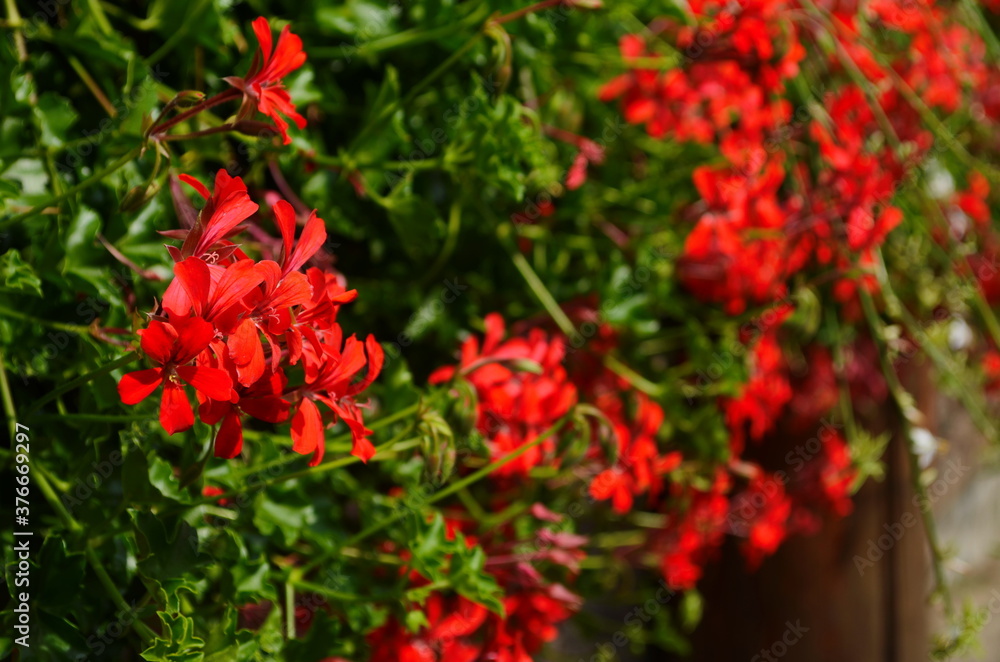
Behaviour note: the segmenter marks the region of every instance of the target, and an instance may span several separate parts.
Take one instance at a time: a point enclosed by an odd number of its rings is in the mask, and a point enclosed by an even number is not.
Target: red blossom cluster
[[[695,221],[678,268],[682,282],[701,300],[723,304],[730,314],[739,314],[749,305],[766,304],[785,295],[789,280],[808,266],[836,269],[834,294],[851,312],[859,286],[874,292],[875,279],[857,269],[874,265],[874,253],[904,217],[892,201],[897,192],[910,185],[908,176],[934,142],[910,96],[933,109],[951,112],[961,105],[995,108],[996,75],[984,62],[985,45],[981,37],[961,23],[952,8],[930,0],[901,4],[887,0],[866,5],[861,19],[854,3],[824,2],[819,10],[786,0],[739,0],[725,5],[716,1],[690,3],[696,26],[678,28],[668,21],[655,22],[645,35],[628,35],[621,40],[621,53],[630,71],[606,84],[599,96],[606,101],[621,97],[626,121],[644,125],[651,136],[716,145],[726,164],[697,167],[693,180],[702,199],[689,210]],[[792,113],[784,83],[798,74],[798,64],[806,52],[800,42],[807,35],[818,45],[833,42],[818,60],[826,63],[830,89],[800,101],[809,114]],[[660,38],[685,54],[680,66],[662,71],[647,65]],[[972,177],[969,194],[958,203],[975,220],[984,216],[985,181]],[[859,24],[864,20],[904,46],[878,55]],[[785,151],[802,154],[806,136],[818,147],[819,158],[786,163]]]
[[[766,557],[774,553],[789,535],[810,534],[819,530],[824,515],[843,517],[852,511],[850,492],[856,474],[846,443],[834,430],[823,430],[808,447],[818,446],[814,453],[789,454],[784,460],[792,460],[780,471],[767,471],[757,464],[733,458],[729,463],[730,471],[719,468],[709,489],[700,489],[690,485],[671,485],[671,507],[666,510],[667,524],[647,545],[661,556],[661,566],[664,577],[670,587],[677,590],[693,588],[701,577],[704,565],[711,560],[728,534],[741,539],[741,549],[750,567],[755,567]],[[744,480],[746,485],[737,490],[736,485]]]
[[[462,345],[459,365],[439,368],[429,378],[429,383],[437,384],[459,376],[471,383],[477,391],[477,428],[485,436],[493,458],[498,458],[532,440],[569,412],[578,399],[577,389],[569,380],[563,364],[566,344],[561,337],[550,338],[542,329],[533,329],[524,337],[505,339],[505,323],[500,315],[493,313],[485,318],[486,332],[481,348],[478,337],[470,336]],[[556,439],[552,437],[503,466],[496,472],[498,476],[526,476],[531,469],[542,464],[559,465],[555,455]]]
[[[192,177],[181,176],[206,202],[191,227],[162,233],[183,243],[166,247],[174,261],[174,277],[145,329],[139,331],[141,350],[157,367],[124,375],[117,386],[124,404],[137,404],[163,385],[159,422],[170,435],[192,427],[195,416],[183,384],[195,389],[202,423],[219,426],[215,441],[215,456],[229,458],[239,455],[243,444],[243,419],[248,416],[271,424],[290,420],[294,452],[312,455],[310,465],[319,464],[325,451],[324,427],[341,420],[353,434],[353,454],[366,461],[374,454],[356,397],[378,376],[383,362],[383,350],[371,335],[363,342],[352,336],[345,338],[336,316],[341,305],[357,298],[356,290],[346,290],[341,275],[315,267],[302,270],[327,240],[324,223],[313,210],[296,240],[297,217],[291,205],[280,199],[270,208],[281,237],[281,250],[275,259],[252,260],[233,239],[258,210],[241,179],[218,171],[213,192]],[[318,405],[327,409],[326,420]]]
[[[371,662],[394,662],[398,660],[417,662],[475,662],[479,660],[494,660],[498,662],[531,662],[533,654],[557,636],[557,626],[581,608],[581,599],[561,584],[546,581],[536,567],[542,563],[564,568],[572,579],[578,572],[577,562],[585,555],[579,548],[587,539],[576,535],[556,532],[547,527],[540,528],[528,551],[517,551],[526,544],[518,539],[509,525],[480,538],[469,535],[463,536],[467,546],[480,545],[488,556],[486,567],[503,591],[503,614],[498,614],[461,596],[432,592],[420,609],[426,622],[415,631],[409,630],[395,617],[368,635],[368,640],[372,648]],[[466,514],[462,518],[448,521],[448,536],[453,540],[456,532],[470,529],[474,523]],[[418,587],[428,584],[418,573],[411,573],[411,585]],[[542,516],[551,521],[562,520],[560,516],[547,512]]]
[[[306,128],[306,121],[296,110],[284,85],[283,78],[303,65],[308,58],[302,49],[302,40],[285,26],[280,33],[277,44],[273,44],[271,29],[266,18],[260,17],[253,22],[253,29],[259,44],[259,50],[255,55],[249,73],[244,77],[228,77],[223,79],[244,95],[243,104],[239,113],[240,118],[246,117],[255,109],[271,118],[287,146],[291,141],[287,133],[288,125],[286,116],[300,129]]]
[[[301,39],[284,26],[275,44],[269,22],[265,17],[259,17],[252,24],[259,48],[255,53],[250,69],[246,76],[230,76],[223,78],[232,88],[199,102],[168,119],[167,111],[182,107],[179,100],[203,94],[188,91],[180,93],[166,107],[163,114],[149,127],[147,134],[158,140],[172,140],[234,130],[264,135],[278,133],[286,146],[292,141],[288,134],[289,119],[301,130],[308,123],[297,111],[285,86],[284,77],[301,67],[307,59]],[[186,135],[166,135],[168,130],[210,108],[241,98],[242,103],[232,123]],[[274,126],[248,120],[257,111],[268,117]]]
[[[778,421],[788,419],[804,429],[814,428],[837,401],[824,395],[813,406],[794,397],[792,378],[778,342],[778,330],[792,309],[784,304],[775,309],[757,335],[745,337],[750,377],[736,397],[719,399],[731,433],[729,465],[716,469],[709,488],[699,487],[676,474],[685,458],[681,449],[663,450],[660,436],[665,423],[662,407],[603,364],[602,358],[618,344],[614,330],[602,324],[591,346],[576,351],[564,359],[562,350],[551,355],[552,345],[566,346],[562,337],[532,326],[513,338],[504,340],[504,322],[495,314],[488,316],[482,353],[476,336],[464,341],[460,366],[439,369],[431,378],[436,383],[460,376],[473,384],[479,399],[478,427],[494,449],[498,438],[503,440],[502,455],[529,443],[577,401],[593,406],[601,413],[582,463],[591,479],[588,492],[597,501],[609,500],[614,511],[624,515],[634,510],[641,496],[646,507],[664,515],[666,524],[646,545],[661,556],[663,573],[671,589],[692,588],[701,576],[702,568],[729,534],[740,538],[747,561],[753,566],[775,551],[788,534],[816,532],[824,514],[843,516],[851,510],[850,491],[855,475],[845,441],[833,430],[823,432],[805,457],[792,457],[783,470],[771,472],[743,457],[747,439],[759,442],[774,430]],[[818,369],[808,377],[819,382],[813,390],[827,395],[832,372],[828,351],[810,348]],[[548,466],[559,466],[561,458],[550,455],[557,442],[547,441],[524,462],[514,462],[518,476],[543,462]],[[548,409],[550,416],[539,420],[537,402],[554,393],[573,393],[557,400],[566,406]],[[534,357],[546,356],[542,375],[523,362],[534,346]],[[602,431],[617,446],[617,459],[611,464],[601,441]],[[503,412],[503,417],[491,417],[490,412]]]

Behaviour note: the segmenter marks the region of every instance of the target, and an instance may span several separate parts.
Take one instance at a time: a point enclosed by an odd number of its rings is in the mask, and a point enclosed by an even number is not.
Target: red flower
[[[240,112],[241,117],[247,115],[252,106],[272,119],[283,139],[284,144],[290,144],[285,117],[291,120],[301,129],[306,126],[306,120],[298,114],[283,83],[284,76],[297,69],[307,60],[302,48],[302,40],[285,26],[281,32],[276,45],[272,50],[272,34],[267,18],[259,17],[252,24],[260,47],[249,72],[245,78],[235,77],[224,78],[228,83],[244,93],[244,105]]]
[[[565,344],[561,337],[550,338],[539,328],[530,329],[526,337],[503,340],[505,325],[501,316],[493,312],[485,318],[486,334],[480,352],[478,339],[472,335],[462,346],[460,365],[444,367],[432,372],[429,383],[439,383],[452,378],[457,372],[471,383],[477,390],[477,428],[484,435],[495,459],[501,457],[531,441],[568,412],[577,401],[577,389],[569,380],[563,364]],[[497,476],[525,475],[546,458],[553,458],[557,440],[550,438],[497,470]],[[509,366],[504,363],[520,361]]]
[[[282,372],[268,371],[260,376],[252,385],[245,386],[233,380],[234,387],[239,397],[237,401],[208,399],[200,396],[199,416],[204,423],[212,425],[222,422],[215,439],[214,453],[215,457],[230,458],[236,457],[242,450],[243,439],[241,414],[246,414],[256,419],[271,423],[279,423],[288,419],[290,408],[289,402],[282,397],[287,380]],[[230,360],[229,371],[231,375],[236,374],[236,369]]]
[[[314,338],[310,344],[317,355],[313,367],[307,366],[306,382],[302,388],[302,399],[292,421],[293,451],[304,454],[314,454],[308,465],[314,466],[321,462],[325,451],[324,422],[315,401],[325,404],[351,430],[353,441],[352,454],[366,462],[374,455],[375,449],[367,437],[372,431],[365,428],[360,410],[350,397],[365,389],[380,373],[385,354],[373,336],[369,336],[363,345],[353,335],[341,346],[342,331],[336,324],[331,332],[308,332]],[[368,362],[368,371],[361,381],[352,384],[353,379]]]
[[[792,505],[785,493],[783,481],[777,476],[765,476],[761,475],[753,479],[747,489],[732,500],[732,511],[729,520],[735,534],[746,538],[743,548],[744,553],[750,566],[757,567],[764,558],[774,553],[788,533],[787,525]]]
[[[224,263],[239,249],[233,244],[224,240],[241,230],[237,226],[255,213],[260,207],[250,199],[245,183],[238,177],[232,177],[223,169],[217,171],[213,193],[195,178],[182,173],[179,178],[197,191],[206,201],[193,226],[189,229],[161,231],[162,235],[184,241],[180,249],[173,246],[166,247],[176,263],[190,257],[198,257],[212,264]]]
[[[656,497],[661,488],[664,476],[679,466],[682,458],[680,453],[676,451],[660,455],[655,438],[662,425],[664,416],[663,409],[642,393],[635,393],[636,411],[632,421],[625,420],[625,402],[623,394],[613,393],[596,400],[595,404],[614,424],[619,447],[619,460],[617,465],[606,469],[595,477],[589,489],[591,495],[598,500],[610,499],[616,512],[623,514],[631,510],[635,496],[648,492],[651,497]]]
[[[266,267],[256,264],[252,259],[244,259],[225,267],[211,266],[199,258],[192,257],[174,265],[175,280],[168,287],[162,302],[164,310],[175,315],[185,315],[191,312],[223,329],[230,328],[234,322],[233,317],[246,310],[242,300],[265,279]]]
[[[313,295],[308,278],[297,270],[319,250],[326,238],[324,222],[313,211],[298,243],[294,246],[295,213],[290,204],[280,199],[272,208],[282,236],[284,246],[281,266],[270,260],[261,261],[256,268],[263,278],[263,287],[250,290],[243,302],[247,310],[233,328],[228,341],[229,352],[237,368],[239,382],[245,386],[253,385],[264,373],[264,353],[261,334],[266,338],[271,348],[271,370],[277,370],[282,355],[276,345],[277,338],[288,330],[292,321],[290,311],[292,307],[308,303]]]
[[[124,375],[117,386],[123,404],[133,405],[143,400],[162,384],[163,388],[159,417],[162,427],[170,434],[188,429],[194,424],[193,410],[181,383],[181,379],[206,396],[215,400],[228,400],[236,395],[232,393],[232,382],[228,374],[222,369],[188,364],[207,348],[215,333],[212,325],[200,318],[178,318],[169,322],[151,321],[149,327],[139,331],[142,351],[161,366]]]

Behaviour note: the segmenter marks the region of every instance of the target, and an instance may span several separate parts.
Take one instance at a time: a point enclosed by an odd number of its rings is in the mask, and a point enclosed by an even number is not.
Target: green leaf
[[[480,545],[469,547],[463,535],[456,532],[452,540],[447,540],[447,529],[442,513],[436,513],[429,523],[419,517],[409,518],[411,561],[415,570],[435,584],[446,584],[465,597],[486,607],[499,614],[504,614],[502,599],[503,593],[492,576],[484,571],[486,556]],[[410,595],[418,596],[419,592]]]
[[[187,591],[197,596],[204,587],[205,578],[196,571],[210,560],[200,553],[197,532],[190,525],[176,517],[158,516],[146,511],[128,510],[134,525],[135,538],[138,546],[138,568],[141,575],[159,589],[160,601],[175,611],[180,610],[181,590]]]
[[[31,266],[23,261],[19,252],[15,249],[11,249],[0,258],[0,284],[4,288],[40,297],[43,296],[41,281]]]
[[[38,119],[41,130],[41,143],[50,147],[60,147],[66,140],[67,132],[77,119],[77,114],[66,98],[53,92],[46,92],[38,97],[38,102],[33,111]]]
[[[83,593],[86,572],[84,555],[80,552],[68,553],[65,539],[47,536],[38,555],[38,565],[43,572],[37,573],[37,582],[32,576],[33,597],[42,605],[55,614],[63,615],[77,611],[76,599]]]
[[[173,614],[165,612],[156,612],[163,626],[163,637],[158,637],[151,646],[142,652],[142,657],[149,662],[202,662],[205,658],[203,650],[206,642],[195,635],[194,620],[181,614]]]
[[[253,632],[245,629],[238,629],[238,611],[229,605],[222,619],[221,627],[210,632],[208,642],[205,648],[205,662],[255,662],[258,658],[260,647]]]
[[[266,491],[262,491],[255,500],[253,510],[253,521],[263,535],[269,535],[280,530],[284,544],[291,546],[298,538],[301,530],[313,524],[316,518],[311,501],[304,496],[294,494],[290,492],[280,493],[282,499],[288,499],[288,502],[275,500],[273,495]]]

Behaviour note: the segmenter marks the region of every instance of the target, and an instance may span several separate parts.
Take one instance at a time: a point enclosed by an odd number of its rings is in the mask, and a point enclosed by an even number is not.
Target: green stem
[[[485,13],[478,10],[469,16],[475,20],[468,19],[428,30],[414,28],[357,45],[351,45],[311,48],[309,52],[310,56],[316,58],[327,58],[350,57],[354,55],[367,56],[400,48],[417,45],[440,39],[448,36],[465,28],[470,24],[485,18]],[[480,8],[488,10],[488,6],[484,4]]]
[[[106,36],[112,35],[113,29],[98,0],[87,0],[88,11],[94,19],[102,33]]]
[[[570,419],[568,415],[562,418],[533,440],[512,451],[506,455],[440,491],[425,501],[428,506],[465,488],[500,468],[539,444],[552,435]],[[405,511],[401,511],[364,529],[347,540],[339,547],[355,547],[358,542],[398,521],[407,515]],[[291,575],[292,579],[303,576],[316,567],[321,565],[334,555],[333,551],[316,555],[310,562],[293,570]]]
[[[104,180],[107,176],[116,171],[135,159],[142,151],[142,147],[136,147],[105,168],[95,173],[83,181],[52,197],[43,203],[31,208],[27,211],[0,222],[0,229],[13,225],[33,216],[37,215],[47,208],[79,192]]]
[[[112,118],[117,116],[117,111],[104,92],[90,74],[77,57],[73,55],[66,55],[68,62],[84,83],[85,85],[105,111]]]
[[[613,372],[625,379],[633,386],[643,392],[653,397],[658,397],[662,396],[664,392],[664,388],[650,381],[635,371],[611,354],[606,354],[602,363]]]
[[[286,631],[286,638],[290,640],[295,639],[296,635],[295,597],[295,586],[290,582],[286,582],[285,587],[285,609]]]
[[[511,239],[513,228],[509,223],[502,223],[497,230],[497,235],[510,257],[515,266],[539,301],[564,334],[571,337],[576,332],[573,324],[524,256]]]
[[[161,59],[174,48],[181,39],[185,36],[192,25],[195,25],[197,17],[203,12],[207,4],[207,0],[200,0],[194,6],[185,12],[185,20],[178,26],[175,29],[169,38],[153,53],[146,60],[146,64],[151,66]]]
[[[74,519],[53,489],[46,476],[47,469],[36,463],[33,477],[44,496],[71,532],[75,534],[83,533],[86,528]],[[117,607],[125,613],[131,613],[132,609],[124,599],[120,590],[114,583],[99,559],[95,550],[87,542],[85,549],[85,555],[89,563],[108,595]],[[157,635],[147,625],[136,617],[133,621],[133,626],[145,643],[151,644]]]
[[[535,438],[479,470],[474,472],[434,494],[426,500],[426,505],[431,505],[471,485],[516,459],[529,450],[539,445],[558,431],[569,420],[569,416],[565,416],[540,434]],[[344,544],[350,546],[355,546],[358,542],[404,518],[407,514],[403,510],[364,529],[347,540]]]
[[[913,406],[911,396],[906,392],[889,360],[889,353],[886,345],[884,324],[878,316],[871,296],[865,288],[859,288],[863,310],[871,330],[872,336],[879,349],[879,358],[883,374],[900,414],[900,420],[911,468],[910,477],[913,487],[921,503],[927,503],[926,489],[922,482],[918,459],[913,446],[909,413]],[[942,595],[946,616],[953,617],[954,609],[943,567],[945,558],[938,537],[932,513],[926,508],[919,508],[932,557],[932,568],[937,589]]]
[[[301,478],[312,477],[359,462],[359,457],[348,455],[303,470],[277,476],[266,481],[262,481],[254,485],[254,490],[262,490],[277,484]],[[376,447],[376,454],[368,462],[377,462],[394,459],[397,452],[414,447],[419,444],[419,439],[415,438],[402,441],[393,440]],[[218,495],[203,498],[197,503],[202,504],[210,504],[221,500],[235,498],[244,493],[245,489],[237,488]],[[272,462],[267,465],[252,467],[253,471],[241,472],[237,475],[247,473],[258,473],[267,467],[276,464]],[[304,456],[296,454],[289,454],[279,459],[289,458],[292,460],[299,459]]]
[[[447,237],[441,251],[433,263],[428,269],[421,281],[421,283],[425,285],[431,281],[439,272],[444,266],[453,253],[456,246],[461,227],[461,204],[459,200],[455,200],[452,204],[449,215],[447,230]]]
[[[366,426],[374,432],[411,414],[416,412],[422,407],[433,401],[445,391],[438,391],[427,399],[370,422],[366,421]],[[235,478],[256,473],[275,466],[280,466],[304,457],[297,454],[288,454],[261,465],[248,466],[234,473]],[[348,432],[333,438],[326,445],[327,452],[340,450],[338,444],[352,440],[352,434]],[[252,438],[261,435],[256,431],[245,429],[244,436]],[[281,437],[289,442],[291,441],[290,437]]]
[[[28,411],[27,416],[30,417],[44,405],[65,393],[91,381],[96,378],[109,373],[121,367],[133,362],[139,358],[139,353],[134,350],[110,363],[65,384],[55,389],[37,401]]]
[[[30,322],[51,328],[71,333],[90,336],[90,327],[82,325],[77,325],[40,319],[8,308],[0,305],[0,315],[12,318]]]
[[[288,580],[287,585],[296,587],[304,591],[317,594],[338,602],[348,602],[367,601],[371,598],[337,591],[322,585],[301,579],[297,574],[292,576]]]
[[[25,38],[22,29],[23,23],[16,4],[16,0],[5,0],[6,11],[11,24],[12,29],[14,30],[13,35],[18,61],[23,63],[27,61],[28,57]]]
[[[16,433],[17,416],[7,375],[2,351],[0,351],[0,397],[2,397],[3,406],[10,430],[10,438],[12,441],[12,448]]]

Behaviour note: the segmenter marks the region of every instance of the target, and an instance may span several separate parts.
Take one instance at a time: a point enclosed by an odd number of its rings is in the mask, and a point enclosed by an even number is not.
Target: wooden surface
[[[817,536],[791,538],[755,572],[749,573],[734,541],[728,541],[719,560],[709,566],[701,586],[707,610],[694,636],[695,662],[746,661],[822,662],[924,662],[928,659],[929,637],[926,598],[929,587],[929,558],[918,505],[912,492],[908,457],[903,440],[897,435],[891,440],[886,456],[887,478],[882,482],[869,481],[856,495],[854,513],[838,521],[829,522]],[[935,393],[925,371],[919,365],[905,380],[923,412],[932,412]],[[780,468],[774,461],[802,440],[792,435],[778,435],[765,443],[769,457],[759,458],[765,467]],[[808,629],[791,646],[778,645],[792,628]],[[858,557],[870,562],[859,568]],[[890,531],[902,531],[897,541]]]

